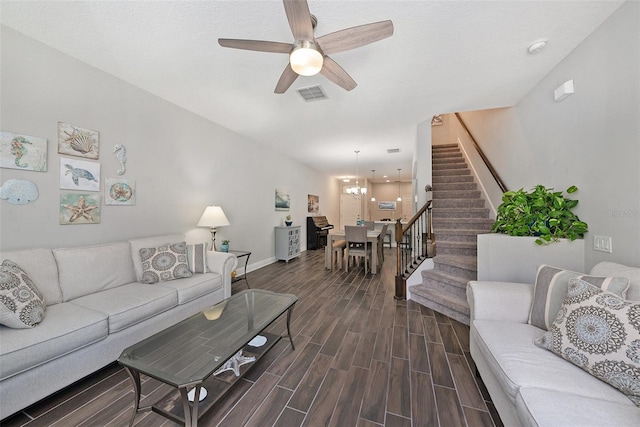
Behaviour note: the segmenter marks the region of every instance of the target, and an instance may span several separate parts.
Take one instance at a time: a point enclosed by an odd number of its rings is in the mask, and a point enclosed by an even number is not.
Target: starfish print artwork
[[[98,215],[97,222],[94,216],[94,210],[97,214],[99,206],[94,197],[96,196],[80,195],[77,199],[77,201],[65,204],[61,204],[61,211],[70,212],[70,216],[63,219],[61,214],[61,220],[66,221],[60,223],[75,223],[79,220],[79,223],[99,223],[99,213]],[[89,197],[92,203],[87,203],[85,197]]]

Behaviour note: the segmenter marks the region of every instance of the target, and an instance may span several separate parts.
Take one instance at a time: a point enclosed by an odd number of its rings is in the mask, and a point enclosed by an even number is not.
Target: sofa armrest
[[[224,294],[225,300],[231,296],[231,280],[232,282],[231,273],[237,268],[237,256],[231,253],[211,251],[207,251],[206,259],[208,271],[220,274],[223,280]]]
[[[470,308],[470,317],[471,321],[476,319],[491,320],[501,320],[522,323],[527,323],[530,309],[533,298],[533,285],[529,284],[508,282],[478,281],[470,281],[467,286],[467,298]]]

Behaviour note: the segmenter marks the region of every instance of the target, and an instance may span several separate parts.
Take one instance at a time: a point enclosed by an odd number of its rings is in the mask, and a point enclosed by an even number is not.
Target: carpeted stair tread
[[[466,162],[462,161],[463,162],[454,162],[439,164],[432,164],[432,171],[441,170],[464,169],[467,169],[467,165]]]
[[[422,271],[422,278],[429,280],[435,280],[448,286],[458,288],[466,291],[466,288],[468,281],[467,279],[457,276],[449,274],[445,272],[431,269],[433,270],[426,270]]]
[[[454,255],[438,255],[433,258],[434,264],[446,265],[461,268],[467,269],[471,271],[477,271],[477,257],[472,256]]]
[[[475,199],[434,199],[432,202],[432,209],[449,208],[485,208],[485,201],[480,198]]]
[[[467,168],[465,169],[433,169],[432,172],[432,176],[441,176],[462,175],[471,175],[471,171]]]
[[[474,182],[457,182],[452,183],[434,183],[432,186],[434,191],[470,191],[477,190],[478,185]]]
[[[433,176],[432,183],[433,185],[437,184],[446,183],[455,183],[470,182],[474,182],[474,177],[471,175],[441,175],[437,176]]]
[[[483,232],[489,232],[495,221],[490,218],[439,218],[434,217],[432,221],[434,231],[437,235],[438,230],[443,228],[446,229],[458,229],[477,230]]]
[[[423,285],[416,285],[411,287],[412,299],[418,303],[448,316],[464,324],[469,325],[469,309],[468,304],[464,304],[457,299],[452,297],[445,292],[441,292],[436,290],[425,288],[418,288]]]
[[[433,190],[433,198],[444,199],[476,199],[480,197],[480,190],[451,190],[441,191]]]
[[[438,240],[437,243],[437,254],[444,255],[458,255],[473,256],[477,256],[477,242],[470,239],[467,241],[460,241]]]
[[[439,208],[433,207],[432,212],[433,218],[489,218],[489,208],[468,208],[464,209],[454,208]]]

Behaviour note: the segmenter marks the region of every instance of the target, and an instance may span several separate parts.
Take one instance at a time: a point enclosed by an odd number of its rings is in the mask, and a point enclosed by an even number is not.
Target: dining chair
[[[374,230],[375,228],[375,222],[373,221],[365,221],[365,225],[368,230]]]
[[[381,265],[384,260],[384,249],[385,237],[387,233],[388,224],[384,224],[381,230],[381,232],[378,238],[377,244],[378,256],[378,261],[379,259],[378,265]]]
[[[365,274],[367,273],[367,269],[372,255],[372,249],[367,238],[367,227],[359,226],[353,226],[345,225],[345,238],[346,242],[345,253],[345,272],[348,272],[349,261],[351,256],[356,257],[364,257],[364,262]]]
[[[338,268],[342,268],[343,261],[344,255],[344,250],[346,246],[346,240],[337,240],[332,242],[331,257],[331,269],[333,270],[334,263],[338,263]]]

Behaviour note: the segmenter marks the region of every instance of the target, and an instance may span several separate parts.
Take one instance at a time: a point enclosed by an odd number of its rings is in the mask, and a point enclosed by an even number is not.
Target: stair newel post
[[[395,283],[395,293],[394,298],[397,300],[401,300],[406,299],[406,280],[402,273],[403,269],[402,254],[402,249],[403,245],[402,242],[404,238],[403,227],[400,219],[397,219],[395,225],[395,238],[396,242],[397,264]]]

